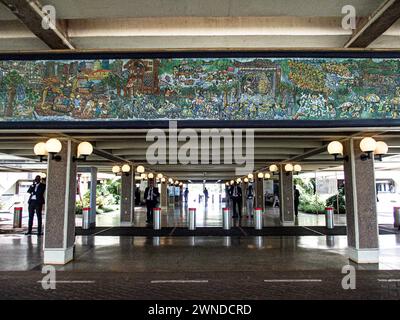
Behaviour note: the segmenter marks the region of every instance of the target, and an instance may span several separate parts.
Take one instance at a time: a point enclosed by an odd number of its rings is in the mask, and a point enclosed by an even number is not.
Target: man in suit
[[[294,189],[294,203],[295,215],[297,218],[298,214],[298,210],[300,197],[300,193],[295,184]]]
[[[41,182],[41,178],[38,174],[35,178],[32,185],[29,188],[27,192],[31,194],[28,201],[29,220],[28,225],[28,231],[25,235],[31,235],[32,232],[33,223],[35,212],[37,216],[38,226],[38,236],[42,236],[42,209],[45,202],[45,195],[46,185]]]
[[[233,218],[237,218],[239,215],[239,220],[242,216],[242,190],[240,186],[238,185],[236,180],[230,190],[230,196],[232,200],[233,210]],[[238,209],[238,215],[236,210],[236,209]]]
[[[156,206],[158,202],[159,192],[157,187],[154,187],[154,180],[150,179],[152,180],[149,180],[149,186],[145,188],[144,197],[146,203],[147,211],[147,218],[146,222],[149,223],[153,223],[153,211]]]

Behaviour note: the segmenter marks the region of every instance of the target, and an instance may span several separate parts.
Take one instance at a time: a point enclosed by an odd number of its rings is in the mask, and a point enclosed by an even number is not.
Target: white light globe
[[[248,174],[247,178],[248,176],[248,179],[253,179],[254,175],[253,177],[253,174],[249,173],[251,174]]]
[[[149,173],[148,176],[149,179],[153,179],[154,178],[154,174],[153,173]]]
[[[297,164],[295,165],[294,166],[294,171],[296,172],[300,172],[302,169],[301,165]]]
[[[271,177],[269,173],[265,173],[264,176],[265,179],[270,179],[270,177]]]
[[[374,153],[377,155],[382,155],[387,153],[388,151],[388,146],[385,142],[381,141],[378,141],[376,144],[376,149],[375,147]]]
[[[87,142],[81,142],[78,146],[78,152],[77,150],[78,156],[88,156],[92,154],[93,152],[93,147],[91,143]]]
[[[164,178],[163,177],[163,175],[164,174],[161,173],[157,174],[157,178],[160,179]]]
[[[294,168],[292,164],[286,164],[284,168],[286,172],[292,172]]]
[[[38,142],[34,147],[34,151],[35,155],[40,156],[44,156],[48,154],[46,146],[46,143],[42,142]]]
[[[360,147],[361,151],[366,152],[373,152],[376,148],[376,142],[373,138],[369,137],[365,137],[367,138],[363,138],[360,143]]]
[[[334,155],[342,155],[343,153],[343,144],[338,141],[333,141],[329,143],[327,149],[329,154]]]
[[[161,180],[161,182],[165,183],[166,182],[166,178],[162,177]]]
[[[136,168],[136,171],[139,173],[144,173],[145,171],[145,170],[144,166],[140,165]]]
[[[140,178],[141,176],[141,180],[142,178],[143,180],[147,178],[147,175],[145,173],[141,173]]]
[[[54,138],[50,138],[46,143],[46,149],[48,153],[58,153],[62,150],[62,146],[61,142],[58,139]]]
[[[122,171],[122,172],[126,173],[130,172],[131,168],[130,165],[126,164],[124,165],[123,165],[121,169]]]
[[[264,177],[264,174],[261,172],[260,171],[257,175],[258,178],[261,179]]]
[[[246,178],[244,178],[244,182],[247,183],[249,182],[249,180],[246,176]]]
[[[114,166],[112,167],[112,171],[114,174],[118,174],[120,172],[121,168],[118,166]]]
[[[275,172],[279,170],[278,169],[277,165],[272,165],[269,167],[269,171],[271,172]]]

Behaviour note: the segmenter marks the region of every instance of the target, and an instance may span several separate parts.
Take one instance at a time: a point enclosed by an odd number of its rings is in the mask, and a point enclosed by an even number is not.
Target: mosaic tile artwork
[[[400,59],[338,58],[173,58],[169,59],[137,59],[0,61],[0,121],[43,120],[145,120],[168,119],[236,120],[302,120],[399,119],[400,101]]]

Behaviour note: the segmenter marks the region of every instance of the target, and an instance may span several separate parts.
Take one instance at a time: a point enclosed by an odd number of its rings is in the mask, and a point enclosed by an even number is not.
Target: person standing
[[[209,196],[207,188],[204,188],[203,192],[204,194],[205,201],[205,205],[207,205],[208,201],[208,198]]]
[[[184,192],[184,197],[186,204],[188,201],[188,195],[189,191],[187,187]]]
[[[33,222],[35,214],[36,213],[38,224],[38,236],[42,236],[42,209],[45,202],[45,194],[46,186],[41,180],[41,176],[37,175],[34,180],[32,185],[29,188],[27,192],[31,194],[28,201],[28,209],[29,213],[28,228],[26,235],[31,235],[32,233]]]
[[[159,192],[157,187],[154,187],[154,180],[149,180],[149,185],[145,190],[144,194],[144,198],[146,202],[147,214],[147,218],[146,223],[150,223],[149,224],[153,223],[153,212],[155,207],[158,202]]]
[[[300,193],[295,184],[294,189],[294,203],[295,215],[297,218],[298,214],[298,210],[299,204]]]
[[[233,211],[233,218],[238,218],[239,216],[239,220],[242,216],[242,190],[240,186],[239,187],[236,181],[235,181],[230,191],[231,192],[230,196],[232,201]],[[238,212],[236,211],[237,209],[238,211]]]
[[[250,184],[249,183],[246,194],[247,193],[246,197],[247,201],[247,217],[250,218],[250,217],[253,218],[253,213],[254,195],[254,190],[252,185]]]

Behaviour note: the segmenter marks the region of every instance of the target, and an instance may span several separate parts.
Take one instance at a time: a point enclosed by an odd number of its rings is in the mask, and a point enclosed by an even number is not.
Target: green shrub
[[[340,213],[346,213],[346,208],[345,199],[344,188],[340,188],[339,190],[339,205]],[[326,206],[332,207],[334,208],[334,212],[337,213],[337,197],[338,195],[333,195],[326,200]]]

